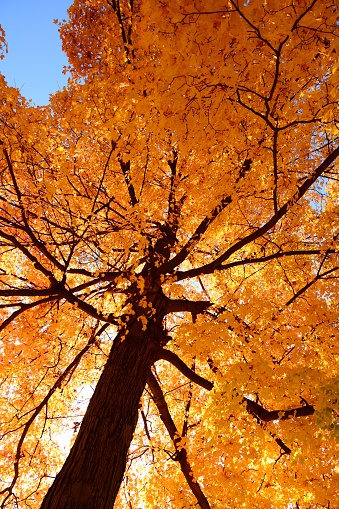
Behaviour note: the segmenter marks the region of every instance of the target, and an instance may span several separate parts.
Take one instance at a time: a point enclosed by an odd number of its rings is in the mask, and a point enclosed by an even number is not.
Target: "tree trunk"
[[[115,340],[108,360],[90,402],[75,442],[66,461],[44,499],[40,509],[112,509],[125,471],[127,453],[131,442],[137,421],[139,404],[150,368],[154,360],[154,344],[147,333],[141,330],[140,322],[136,321],[127,334],[125,340],[121,341],[119,335]]]

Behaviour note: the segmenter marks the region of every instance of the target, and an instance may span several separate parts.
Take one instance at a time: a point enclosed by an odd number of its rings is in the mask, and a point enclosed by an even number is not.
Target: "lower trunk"
[[[116,339],[108,360],[90,402],[78,435],[67,459],[41,505],[41,509],[112,509],[125,471],[127,453],[132,439],[137,420],[139,404],[153,360],[153,347],[137,322],[122,342]]]

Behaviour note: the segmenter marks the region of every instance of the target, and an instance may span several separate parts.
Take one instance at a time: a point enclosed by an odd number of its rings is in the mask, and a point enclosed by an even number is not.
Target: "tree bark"
[[[109,357],[90,402],[75,442],[65,463],[45,497],[40,509],[112,509],[124,475],[127,455],[137,421],[139,404],[154,357],[155,348],[148,332],[141,329],[140,322],[136,321],[122,342],[122,334],[116,338]]]

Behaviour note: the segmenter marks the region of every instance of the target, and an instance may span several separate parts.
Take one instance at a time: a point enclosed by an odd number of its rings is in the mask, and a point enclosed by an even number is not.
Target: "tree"
[[[181,2],[75,0],[69,11],[69,20],[60,24],[61,37],[70,62],[71,78],[66,89],[55,94],[47,107],[33,107],[1,78],[0,184],[1,410],[1,507],[67,508],[172,507],[224,508],[229,507],[337,507],[339,465],[338,260],[338,94],[336,74],[339,50],[338,5],[334,0],[260,1],[213,0]],[[73,426],[70,453],[66,459],[61,436]],[[5,48],[4,32],[0,31],[0,44]]]

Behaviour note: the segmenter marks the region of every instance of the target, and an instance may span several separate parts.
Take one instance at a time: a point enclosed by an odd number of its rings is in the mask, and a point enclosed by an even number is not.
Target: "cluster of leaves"
[[[46,107],[33,107],[0,77],[0,312],[1,400],[0,409],[1,507],[38,507],[73,443],[88,402],[115,342],[130,341],[128,333],[138,324],[145,336],[155,336],[159,350],[140,404],[138,422],[128,457],[126,474],[114,507],[167,507],[238,508],[337,507],[339,474],[338,223],[339,98],[336,73],[339,65],[338,4],[334,1],[230,0],[162,1],[75,0],[69,11],[69,21],[60,24],[61,37],[70,62],[71,77],[67,89],[57,92]],[[0,46],[6,43],[0,26]]]

